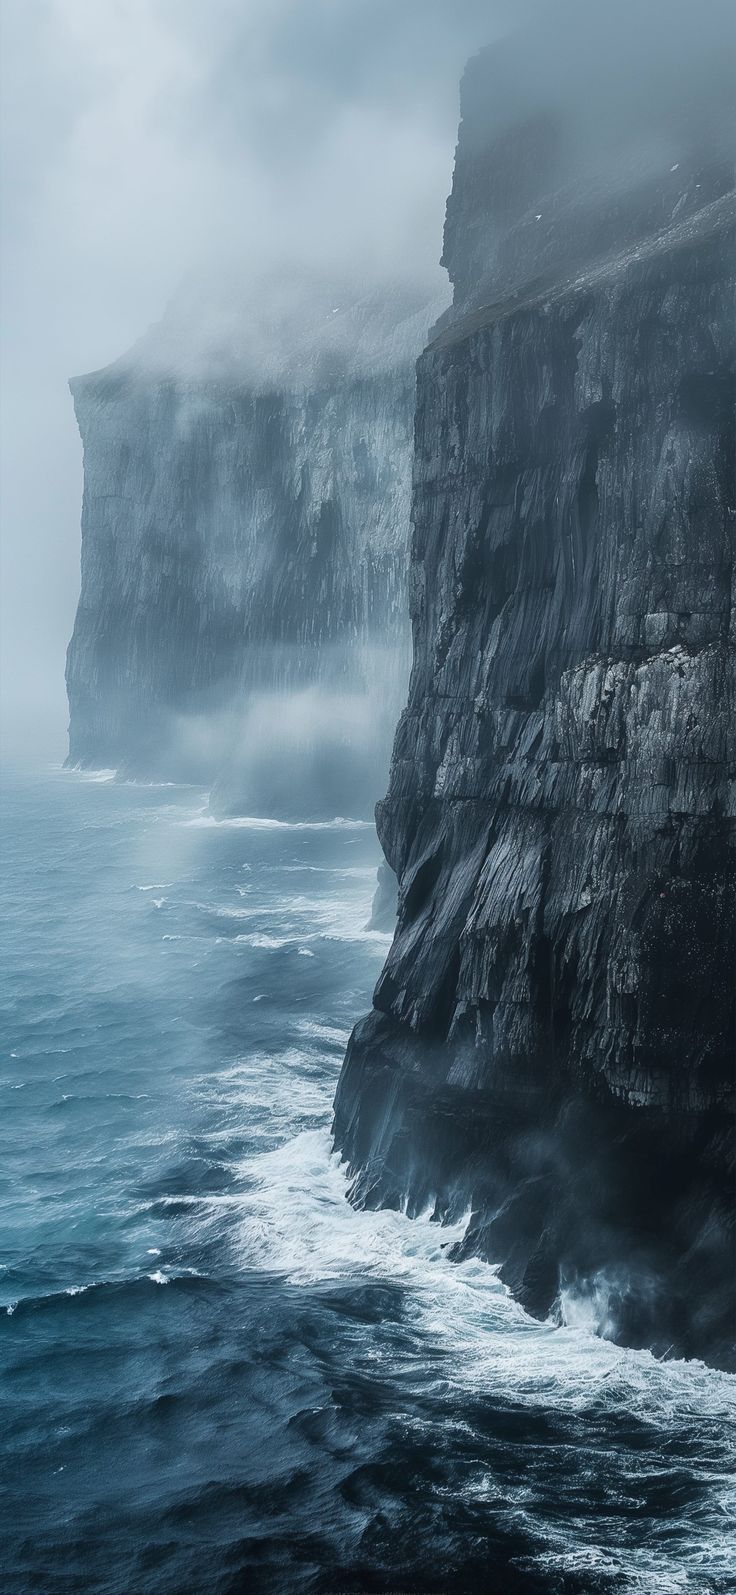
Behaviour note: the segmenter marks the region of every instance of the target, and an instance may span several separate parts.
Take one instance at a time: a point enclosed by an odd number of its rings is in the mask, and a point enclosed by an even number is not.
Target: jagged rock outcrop
[[[201,301],[186,295],[143,342],[114,366],[71,383],[84,449],[81,597],[69,653],[70,763],[117,767],[138,775],[216,781],[219,806],[265,812],[370,810],[385,782],[391,739],[406,685],[409,655],[407,578],[414,365],[434,312],[405,293],[343,301],[284,285],[256,329],[247,305],[203,321]]]
[[[605,141],[571,127],[567,109],[584,40],[548,104],[539,90],[546,53],[561,54],[541,26],[536,35],[484,53],[468,69],[444,253],[455,284],[455,309],[419,361],[411,577],[414,659],[408,705],[397,731],[388,797],[377,808],[380,841],[399,882],[399,925],[368,1016],[353,1033],[336,1097],[335,1136],[351,1167],[353,1201],[458,1215],[473,1207],[464,1248],[489,1258],[530,1312],[564,1316],[574,1297],[587,1300],[600,1328],[624,1341],[732,1364],[735,915],[736,615],[734,608],[734,180],[716,73],[706,102],[670,104],[655,86],[646,104],[616,106],[601,61],[586,59],[588,102],[601,104]]]

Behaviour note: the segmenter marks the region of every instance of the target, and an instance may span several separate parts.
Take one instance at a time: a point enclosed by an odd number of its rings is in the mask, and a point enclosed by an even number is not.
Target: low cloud
[[[4,0],[2,12],[4,252],[3,269],[2,511],[4,528],[2,657],[3,727],[7,739],[64,751],[63,659],[77,598],[81,460],[66,378],[104,365],[127,349],[162,313],[182,284],[237,277],[241,302],[255,304],[260,283],[280,273],[356,281],[368,292],[389,279],[423,295],[442,291],[441,230],[455,143],[459,79],[466,57],[507,24],[501,0],[308,0],[85,0]]]

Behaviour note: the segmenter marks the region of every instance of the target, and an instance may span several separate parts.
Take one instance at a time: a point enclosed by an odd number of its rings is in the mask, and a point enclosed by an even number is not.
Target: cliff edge
[[[369,1015],[353,1032],[335,1101],[335,1142],[350,1164],[352,1200],[470,1218],[462,1250],[486,1257],[530,1312],[565,1322],[581,1317],[619,1341],[733,1366],[733,1163],[736,684],[734,400],[734,173],[720,57],[694,52],[690,95],[644,60],[633,67],[643,89],[618,98],[605,47],[585,34],[584,8],[571,8],[578,33],[525,35],[481,54],[467,70],[444,256],[455,286],[455,306],[419,361],[410,582],[414,651],[409,700],[397,731],[388,794],[377,810],[381,845],[399,880],[399,924]]]
[[[276,282],[258,306],[241,301],[229,282],[217,300],[198,287],[182,292],[160,324],[116,364],[70,383],[84,448],[81,596],[67,662],[71,764],[115,767],[130,775],[215,784],[213,802],[223,811],[296,815],[370,812],[387,776],[392,734],[405,692],[409,661],[407,577],[415,361],[436,311],[405,290],[356,296],[312,284]]]

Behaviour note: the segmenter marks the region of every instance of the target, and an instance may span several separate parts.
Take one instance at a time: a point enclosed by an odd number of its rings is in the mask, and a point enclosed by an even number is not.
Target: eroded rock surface
[[[216,324],[201,328],[202,304],[181,303],[130,355],[103,371],[73,381],[72,390],[84,448],[81,597],[68,658],[71,763],[121,768],[136,775],[216,781],[219,806],[253,812],[369,812],[385,781],[393,731],[406,689],[409,653],[407,577],[415,361],[436,311],[398,290],[394,297],[298,305],[254,335],[247,305],[230,311],[221,348]]]
[[[586,1301],[600,1329],[625,1341],[732,1365],[733,1295],[734,886],[736,723],[734,572],[734,181],[716,108],[660,117],[659,154],[641,174],[628,158],[631,123],[609,126],[605,158],[593,150],[584,178],[562,156],[564,126],[551,113],[498,130],[491,111],[497,89],[507,112],[524,52],[518,45],[480,56],[468,71],[444,255],[455,281],[455,310],[419,361],[411,577],[414,660],[408,704],[397,731],[388,797],[378,806],[379,837],[399,883],[399,925],[368,1016],[352,1035],[336,1099],[335,1140],[352,1165],[354,1201],[472,1215],[464,1246],[490,1259],[530,1312],[564,1316]],[[622,157],[611,180],[616,136]]]

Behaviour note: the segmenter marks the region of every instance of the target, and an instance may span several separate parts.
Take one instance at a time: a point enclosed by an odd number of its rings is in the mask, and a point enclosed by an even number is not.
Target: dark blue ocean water
[[[447,1262],[444,1246],[457,1232],[395,1214],[355,1214],[329,1143],[331,1101],[349,1028],[368,1004],[386,940],[365,932],[379,851],[371,829],[342,823],[322,828],[208,821],[202,795],[184,788],[145,788],[55,772],[6,780],[3,801],[0,1352],[2,1381],[2,1595],[233,1595],[237,1592],[413,1591],[723,1595],[736,1587],[735,1494],[736,1381],[695,1364],[661,1363],[594,1338],[585,1319],[561,1331],[526,1320],[484,1264]]]

